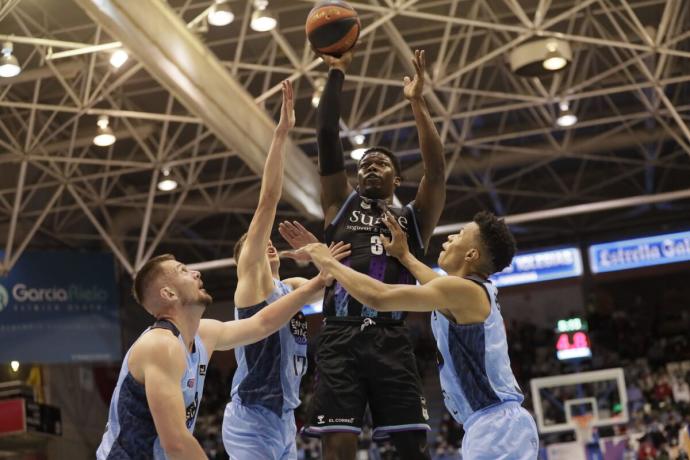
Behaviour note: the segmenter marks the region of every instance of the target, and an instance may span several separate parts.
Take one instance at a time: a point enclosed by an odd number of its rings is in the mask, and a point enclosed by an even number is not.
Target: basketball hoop
[[[593,414],[583,414],[585,415],[572,416],[572,420],[575,425],[575,430],[576,438],[577,442],[585,446],[593,441],[593,435],[592,426],[594,419]]]

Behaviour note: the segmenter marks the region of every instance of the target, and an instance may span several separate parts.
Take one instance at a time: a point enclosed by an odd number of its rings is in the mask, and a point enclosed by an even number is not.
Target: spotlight
[[[7,78],[17,76],[21,72],[21,68],[16,57],[12,55],[13,47],[12,42],[4,42],[1,49],[2,56],[0,59],[0,77]]]
[[[268,0],[255,0],[254,2],[255,10],[251,18],[250,28],[258,32],[266,32],[275,28],[277,24],[277,18],[267,9],[268,5]]]
[[[326,81],[322,78],[317,78],[314,82],[314,92],[311,101],[312,107],[317,108],[319,104],[321,96],[325,87]]]
[[[352,140],[354,144],[359,146],[363,145],[366,140],[366,136],[361,133],[357,133],[352,136]]]
[[[563,101],[559,105],[559,115],[556,121],[557,125],[561,127],[568,127],[572,126],[576,124],[578,120],[577,116],[570,110],[568,102]]]
[[[360,160],[367,149],[365,148],[358,148],[353,150],[352,150],[350,154],[351,158],[357,161],[359,161]]]
[[[543,67],[547,70],[551,71],[555,71],[563,69],[568,63],[568,62],[558,49],[557,43],[553,41],[549,41],[546,46],[548,51],[542,63]]]
[[[119,49],[112,53],[109,63],[115,68],[118,69],[128,60],[128,53],[121,49]]]
[[[573,58],[572,51],[568,42],[564,40],[552,37],[550,38],[536,38],[530,41],[520,44],[510,51],[508,58],[511,70],[517,75],[525,77],[546,77],[550,76],[555,72],[561,70],[570,64]]]
[[[16,373],[18,370],[20,366],[20,363],[17,361],[11,361],[10,366],[12,371]]]
[[[167,166],[162,169],[162,172],[164,179],[157,184],[157,188],[161,191],[170,191],[174,190],[178,187],[178,183],[174,179],[170,178],[170,170]]]
[[[97,122],[98,128],[97,133],[93,140],[93,142],[96,146],[105,147],[112,145],[116,140],[116,138],[112,130],[109,126],[109,119],[107,115],[100,115]]]
[[[226,0],[216,0],[215,4],[211,8],[207,16],[208,23],[214,26],[224,26],[228,25],[233,22],[235,17],[229,5]]]

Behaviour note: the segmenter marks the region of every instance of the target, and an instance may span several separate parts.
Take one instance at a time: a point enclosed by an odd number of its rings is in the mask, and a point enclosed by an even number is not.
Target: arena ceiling
[[[296,87],[297,127],[293,133],[280,218],[301,219],[319,228],[319,192],[315,166],[315,112],[311,100],[327,70],[306,44],[303,24],[314,1],[270,0],[280,24],[273,31],[260,33],[249,28],[252,0],[230,0],[236,21],[225,27],[207,26],[205,16],[213,0],[130,1],[120,0],[0,0],[0,39],[11,40],[23,71],[17,78],[0,78],[0,247],[5,246],[4,269],[9,269],[25,249],[103,249],[112,251],[125,271],[131,272],[154,253],[171,251],[190,263],[230,257],[233,242],[246,229],[257,200],[261,170],[279,108],[281,79],[290,78]],[[413,198],[422,169],[412,113],[402,95],[402,77],[412,72],[410,58],[415,47],[427,50],[430,85],[427,100],[446,147],[448,197],[438,234],[446,233],[484,207],[511,218],[519,241],[526,246],[585,238],[593,234],[682,224],[690,209],[690,4],[676,0],[360,0],[351,3],[359,11],[363,26],[359,46],[344,89],[342,129],[345,150],[352,150],[354,134],[365,134],[367,145],[385,145],[401,155],[405,179],[397,195],[403,203]],[[544,78],[516,77],[506,60],[510,50],[537,37],[557,37],[570,43],[574,62],[564,70]],[[118,141],[108,148],[92,145],[98,116],[106,114]],[[560,128],[555,122],[562,100],[580,117],[574,127]],[[131,57],[119,70],[108,64],[112,52],[122,45]],[[173,192],[156,190],[164,167],[180,185]]]

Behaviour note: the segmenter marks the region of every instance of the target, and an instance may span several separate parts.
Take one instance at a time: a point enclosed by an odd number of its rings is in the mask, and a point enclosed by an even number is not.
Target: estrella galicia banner
[[[690,232],[678,232],[680,233],[665,234],[592,245],[589,249],[589,258],[592,274],[639,268],[673,263],[690,261]]]
[[[115,264],[111,254],[99,253],[46,252],[25,252],[6,277],[0,277],[0,363],[15,360],[20,362],[43,363],[94,361],[111,361],[121,359],[119,309],[115,275]]]

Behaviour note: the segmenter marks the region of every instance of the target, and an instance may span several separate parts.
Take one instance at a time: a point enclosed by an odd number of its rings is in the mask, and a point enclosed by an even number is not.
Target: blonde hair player
[[[279,330],[257,343],[239,347],[235,351],[238,367],[233,378],[230,401],[226,406],[222,427],[223,444],[231,460],[277,459],[297,459],[294,409],[300,405],[299,392],[300,382],[307,369],[307,324],[303,313],[295,311],[295,315]],[[249,319],[258,315],[295,289],[309,282],[303,278],[290,278],[281,281],[279,273],[280,261],[278,252],[271,242],[270,237],[282,188],[285,150],[284,146],[290,129],[295,125],[292,85],[286,79],[283,83],[283,103],[279,122],[264,167],[258,205],[248,229],[235,246],[238,282],[234,297],[236,319]],[[341,259],[349,255],[349,245],[339,243],[331,246],[334,257]],[[313,302],[322,296],[320,292],[304,304]]]

